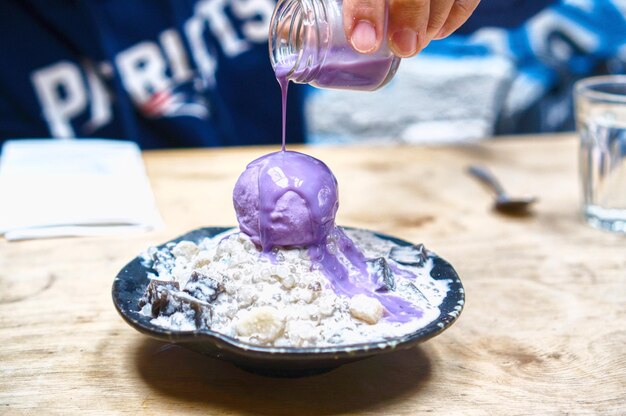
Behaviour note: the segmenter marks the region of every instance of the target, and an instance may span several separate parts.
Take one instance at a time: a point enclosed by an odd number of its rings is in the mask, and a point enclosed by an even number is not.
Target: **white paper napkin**
[[[8,240],[14,240],[68,236],[85,236],[102,235],[139,230],[149,230],[162,226],[162,221],[155,204],[138,146],[134,143],[114,140],[43,140],[14,140],[5,142],[0,159],[0,232]]]

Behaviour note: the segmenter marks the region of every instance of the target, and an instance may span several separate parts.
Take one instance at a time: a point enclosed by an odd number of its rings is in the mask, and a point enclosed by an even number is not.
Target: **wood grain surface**
[[[449,330],[415,349],[388,354],[346,366],[325,375],[300,379],[275,379],[249,374],[229,364],[152,340],[123,323],[111,303],[111,283],[120,268],[149,245],[160,243],[199,226],[236,224],[230,194],[237,177],[248,161],[275,148],[259,148],[146,152],[145,159],[159,209],[167,226],[158,232],[103,238],[55,239],[0,244],[0,414],[85,414],[320,415],[343,414],[392,415],[477,415],[626,414],[626,237],[592,229],[580,220],[576,143],[574,136],[542,136],[455,147],[308,148],[304,151],[326,161],[340,182],[339,224],[368,228],[424,244],[454,265],[466,286],[467,302],[459,321]],[[533,216],[513,219],[491,211],[491,195],[463,171],[472,162],[490,166],[511,193],[536,195],[540,199]]]

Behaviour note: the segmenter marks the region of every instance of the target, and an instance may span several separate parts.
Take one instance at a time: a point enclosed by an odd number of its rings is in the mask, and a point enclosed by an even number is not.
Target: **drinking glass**
[[[588,78],[577,82],[574,88],[577,127],[580,137],[580,145],[579,160],[583,194],[583,214],[587,222],[597,228],[618,232],[626,232],[626,76],[614,75]]]

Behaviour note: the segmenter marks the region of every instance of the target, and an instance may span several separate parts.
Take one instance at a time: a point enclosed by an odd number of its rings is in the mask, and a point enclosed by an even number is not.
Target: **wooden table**
[[[330,414],[413,415],[423,412],[446,415],[626,414],[626,237],[595,230],[584,224],[579,216],[576,139],[567,135],[518,139],[455,147],[308,148],[309,153],[326,161],[339,179],[341,200],[339,224],[370,228],[424,244],[454,264],[466,287],[467,303],[460,320],[445,333],[412,350],[397,352],[345,366],[325,375],[300,379],[273,379],[249,374],[229,364],[152,340],[125,324],[112,306],[110,290],[114,276],[123,265],[150,244],[157,244],[198,226],[235,224],[230,196],[235,180],[248,161],[275,148],[146,152],[145,159],[157,201],[167,227],[158,232],[117,237],[43,240],[0,244],[0,414],[242,414]],[[513,193],[538,195],[535,215],[527,218],[509,218],[490,211],[491,198],[483,187],[463,173],[469,163],[487,164]]]

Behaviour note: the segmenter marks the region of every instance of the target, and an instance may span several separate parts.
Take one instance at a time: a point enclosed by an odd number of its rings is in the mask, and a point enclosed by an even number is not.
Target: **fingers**
[[[469,18],[481,0],[389,0],[389,5],[387,34],[389,46],[393,53],[398,56],[404,58],[413,56],[423,49],[433,39],[441,39],[447,37],[462,25]],[[385,24],[385,0],[345,0],[343,4],[343,23],[347,39],[355,50],[362,53],[370,53],[378,50],[385,35],[383,31]]]
[[[389,7],[388,28],[389,46],[394,54],[400,57],[409,57],[414,55],[428,44],[427,31],[430,9],[430,0],[390,0]]]
[[[444,25],[449,15],[455,0],[433,0],[430,4],[430,12],[427,30],[427,36],[429,40],[432,40],[439,32]]]
[[[346,36],[353,48],[357,51],[363,53],[368,53],[373,52],[380,47],[384,34],[383,34],[385,14],[385,0],[345,0],[343,4],[343,23]]]
[[[446,37],[453,33],[457,29],[467,20],[479,4],[480,0],[455,0],[448,17],[444,25],[434,37],[436,39],[441,39]]]

